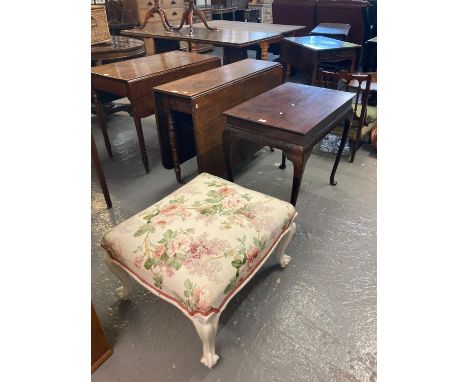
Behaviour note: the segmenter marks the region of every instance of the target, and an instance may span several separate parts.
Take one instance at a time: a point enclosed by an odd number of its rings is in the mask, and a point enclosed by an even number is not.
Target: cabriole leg
[[[214,313],[206,320],[200,317],[195,317],[193,320],[194,325],[201,340],[203,345],[203,355],[201,359],[201,362],[211,369],[218,361],[219,357],[215,352],[215,339],[217,331],[220,313]]]
[[[280,264],[282,268],[285,268],[290,262],[291,261],[291,257],[285,254],[284,252],[289,244],[290,241],[294,235],[296,231],[296,225],[293,221],[287,232],[283,237],[277,247],[277,257]]]
[[[111,259],[110,254],[105,254],[104,259],[105,264],[108,266],[109,270],[117,276],[122,283],[124,285],[116,289],[116,293],[118,298],[122,300],[127,300],[131,297],[132,291],[132,286],[130,278],[128,274],[119,266],[114,263]]]

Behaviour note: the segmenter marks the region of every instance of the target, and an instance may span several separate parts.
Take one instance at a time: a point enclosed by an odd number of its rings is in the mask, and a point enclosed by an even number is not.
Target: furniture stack
[[[281,24],[307,25],[309,32],[318,25],[322,23],[342,23],[351,25],[350,33],[348,37],[348,41],[362,45],[365,41],[373,36],[372,27],[368,13],[369,11],[369,2],[362,0],[275,0],[273,4],[273,22]]]
[[[160,0],[159,5],[165,10],[168,20],[172,24],[179,24],[182,16],[184,12],[185,8],[184,0]],[[138,0],[138,9],[140,25],[144,21],[146,13],[153,3],[151,0]],[[154,47],[153,40],[149,38],[144,38],[147,55],[150,55],[154,54]],[[158,25],[162,26],[162,21],[158,15],[155,15],[148,20],[148,24]]]
[[[269,24],[273,23],[273,14],[272,5],[274,0],[253,0],[250,4],[249,8],[254,9],[258,9],[260,12],[260,22]],[[305,25],[303,24],[293,24],[296,25]]]

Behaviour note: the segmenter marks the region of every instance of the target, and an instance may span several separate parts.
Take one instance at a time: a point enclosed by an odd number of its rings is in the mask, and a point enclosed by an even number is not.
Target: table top
[[[205,43],[211,43],[215,45],[228,46],[244,47],[271,40],[280,39],[284,34],[291,33],[306,28],[303,26],[297,26],[274,24],[249,23],[223,20],[208,21],[208,25],[219,29],[215,31],[211,31],[206,28],[200,23],[193,24],[193,35],[189,37],[189,26],[185,25],[180,31],[165,31],[161,24],[153,23],[149,23],[145,28],[141,29],[124,30],[120,33],[130,36],[147,37],[183,41],[191,41]]]
[[[244,79],[249,76],[255,75],[262,70],[267,70],[280,64],[273,62],[263,61],[251,59],[247,59],[204,72],[169,83],[155,87],[154,89],[160,92],[183,97],[192,98],[215,89],[226,86],[240,79]]]
[[[172,51],[170,52],[124,61],[97,66],[91,68],[92,75],[103,76],[125,81],[129,81],[148,76],[159,74],[196,63],[209,60],[218,59],[216,56],[203,54],[185,52],[181,51]]]
[[[93,45],[91,47],[91,54],[104,54],[120,52],[131,52],[135,50],[139,50],[140,48],[144,47],[144,42],[138,39],[121,36],[117,36],[111,35],[111,42],[103,44]]]
[[[321,51],[339,49],[348,49],[361,47],[360,45],[352,43],[334,39],[322,36],[304,36],[302,37],[289,37],[285,38],[285,41],[313,50]]]
[[[208,25],[215,27],[219,29],[244,30],[257,32],[278,33],[283,35],[294,32],[302,30],[306,28],[306,26],[294,25],[273,24],[261,23],[255,23],[238,21],[220,20],[213,20],[208,22]],[[196,24],[203,25],[198,23]]]
[[[335,112],[347,104],[351,105],[351,101],[354,97],[354,93],[346,92],[323,88],[288,82],[273,89],[237,106],[223,113],[227,116],[300,135],[305,135],[324,122]]]
[[[348,35],[351,26],[350,24],[334,23],[320,23],[319,25],[314,28],[311,32],[312,33],[322,34],[337,35]]]

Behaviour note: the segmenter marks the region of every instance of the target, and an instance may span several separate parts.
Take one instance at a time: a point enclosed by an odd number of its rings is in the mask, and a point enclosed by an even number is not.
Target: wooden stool
[[[223,176],[225,172],[222,147],[222,134],[226,121],[223,111],[248,100],[282,83],[282,72],[281,65],[271,62],[249,59],[241,61],[208,71],[154,88],[157,124],[163,165],[169,169],[174,168],[177,180],[181,183],[181,171],[180,164],[196,155],[199,173],[206,172],[217,175]],[[257,144],[252,144],[233,145],[233,160],[236,164],[248,158],[262,147]]]
[[[106,147],[110,157],[112,157],[111,145],[108,137],[102,104],[117,99],[127,97],[130,101],[131,108],[130,112],[133,117],[137,133],[142,158],[146,172],[150,172],[141,122],[141,118],[145,118],[155,113],[152,94],[152,88],[158,85],[218,67],[222,64],[219,57],[178,51],[171,52],[103,65],[91,68],[92,74],[92,93],[100,126],[104,136]]]
[[[120,298],[129,299],[132,287],[129,275],[151,292],[177,307],[193,322],[203,344],[203,356],[200,361],[210,368],[215,365],[219,357],[215,352],[215,339],[220,315],[228,303],[249,281],[261,267],[276,248],[279,263],[283,269],[292,259],[283,253],[297,228],[294,221],[297,214],[294,207],[287,202],[241,187],[209,174],[203,173],[187,184],[157,203],[113,228],[103,238],[101,244],[105,251],[105,262],[124,284],[116,290]]]
[[[240,139],[259,143],[282,149],[284,155],[294,163],[294,176],[290,203],[295,205],[297,200],[306,163],[311,153],[313,146],[326,136],[340,122],[345,121],[345,126],[339,149],[330,178],[330,184],[336,185],[334,178],[348,134],[350,122],[353,116],[352,101],[355,94],[293,83],[286,83],[223,113],[227,116],[227,123],[223,136],[223,143],[227,174],[228,180],[233,180],[230,150],[232,139]],[[285,158],[283,157],[282,169],[285,165]]]

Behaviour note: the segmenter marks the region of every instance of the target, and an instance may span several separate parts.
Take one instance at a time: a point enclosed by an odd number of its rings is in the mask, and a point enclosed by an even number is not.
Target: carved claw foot
[[[281,268],[285,268],[291,261],[291,257],[285,254],[284,252],[286,249],[290,241],[294,235],[296,231],[296,225],[293,221],[290,226],[286,232],[278,245],[277,250],[277,255]]]
[[[219,357],[217,354],[213,353],[208,353],[201,358],[201,362],[206,366],[211,369],[217,362],[219,358]]]
[[[131,291],[124,287],[124,286],[120,286],[122,287],[116,288],[115,293],[119,300],[129,300],[131,296]]]
[[[220,313],[214,313],[207,319],[199,317],[194,317],[193,322],[198,334],[202,342],[203,350],[203,355],[200,361],[209,368],[211,368],[218,362],[219,356],[215,352],[215,341]]]
[[[287,266],[291,261],[291,256],[283,254],[280,260],[280,264],[281,268],[286,268]]]

